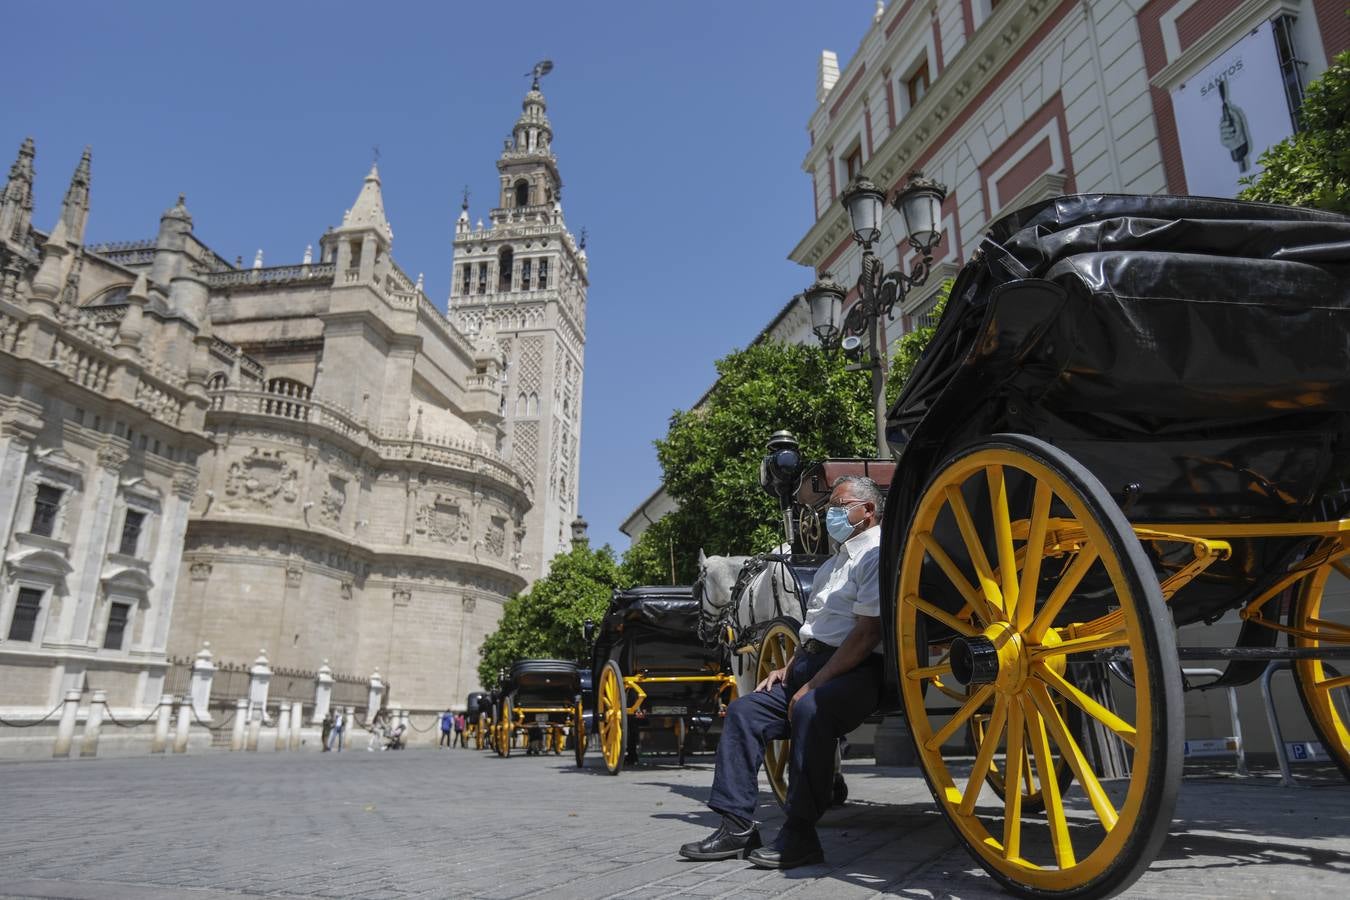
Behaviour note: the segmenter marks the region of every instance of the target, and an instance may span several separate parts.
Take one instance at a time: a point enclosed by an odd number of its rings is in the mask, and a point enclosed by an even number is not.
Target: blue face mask
[[[841,507],[830,507],[826,513],[826,530],[831,537],[841,544],[851,536],[856,526],[848,521],[849,510]]]

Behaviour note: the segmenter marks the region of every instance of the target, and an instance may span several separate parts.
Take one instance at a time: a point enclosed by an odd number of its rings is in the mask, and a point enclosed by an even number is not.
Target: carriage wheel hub
[[[1026,679],[1028,661],[1022,636],[1006,623],[995,623],[979,635],[956,638],[951,645],[950,660],[953,678],[963,686],[979,686],[996,683],[1002,691],[1010,693],[1017,691]]]

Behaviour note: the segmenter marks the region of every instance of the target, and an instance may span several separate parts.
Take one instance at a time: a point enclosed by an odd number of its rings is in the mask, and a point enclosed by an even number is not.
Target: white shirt
[[[800,638],[804,642],[812,638],[835,647],[840,646],[854,627],[858,616],[880,617],[879,571],[881,527],[874,526],[844,542],[830,560],[816,573]],[[879,641],[873,652],[882,652],[882,645]]]

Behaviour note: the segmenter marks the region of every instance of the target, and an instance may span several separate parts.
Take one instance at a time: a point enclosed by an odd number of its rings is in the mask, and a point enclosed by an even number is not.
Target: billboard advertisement
[[[1293,133],[1293,124],[1284,87],[1272,24],[1266,20],[1170,92],[1189,194],[1232,198],[1240,191],[1239,179],[1259,173],[1258,158],[1263,151]]]

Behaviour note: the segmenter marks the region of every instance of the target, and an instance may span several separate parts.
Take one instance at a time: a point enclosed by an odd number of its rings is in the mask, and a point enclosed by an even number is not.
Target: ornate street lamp
[[[885,436],[885,387],[887,366],[885,322],[895,306],[910,291],[926,282],[932,266],[932,252],[941,237],[941,208],[948,188],[916,172],[911,174],[905,186],[890,199],[903,222],[909,246],[922,256],[908,274],[898,268],[887,273],[871,248],[880,238],[880,227],[885,195],[870,180],[860,175],[842,192],[841,200],[849,215],[853,238],[864,248],[858,285],[859,296],[840,326],[839,317],[845,292],[826,272],[804,293],[811,313],[813,332],[824,348],[835,349],[850,337],[858,337],[865,328],[869,332],[871,360],[865,366],[871,368],[878,455],[885,458],[889,452]]]

